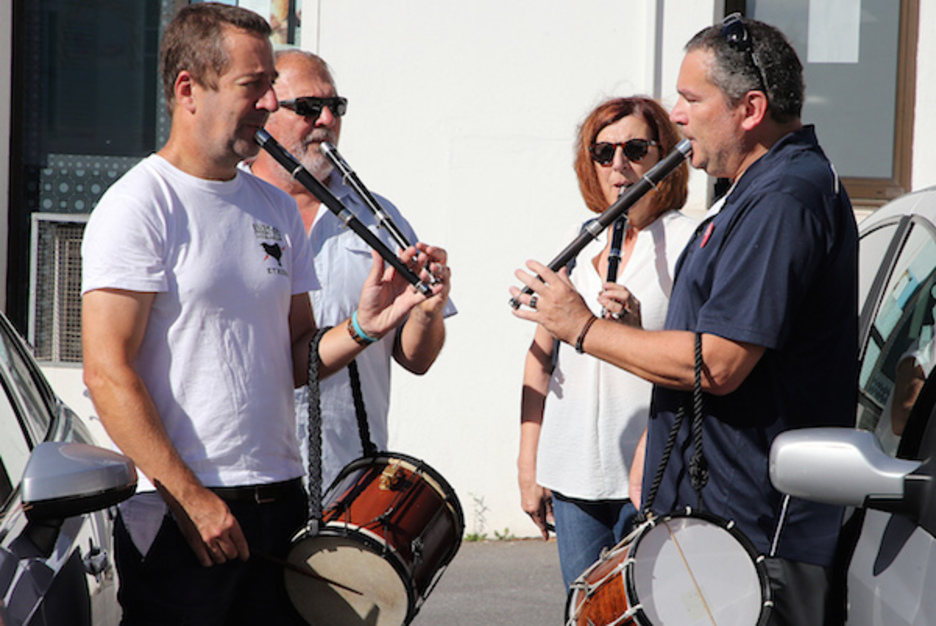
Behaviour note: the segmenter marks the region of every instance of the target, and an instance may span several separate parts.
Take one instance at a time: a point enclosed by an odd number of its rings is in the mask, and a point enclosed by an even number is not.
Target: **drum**
[[[333,626],[345,625],[398,626],[412,620],[460,546],[464,527],[463,513],[456,494],[442,476],[422,461],[400,454],[384,452],[372,457],[358,459],[345,467],[323,496],[323,519],[317,535],[304,528],[293,538],[288,560],[298,567],[286,570],[286,587],[293,604],[309,624]],[[298,568],[308,568],[323,579],[303,575]]]
[[[772,604],[770,588],[763,557],[757,555],[750,541],[733,524],[720,518],[689,511],[656,518],[639,527],[582,574],[571,586],[567,604],[567,625],[619,625],[654,626],[677,624],[681,626],[761,626],[767,623]]]

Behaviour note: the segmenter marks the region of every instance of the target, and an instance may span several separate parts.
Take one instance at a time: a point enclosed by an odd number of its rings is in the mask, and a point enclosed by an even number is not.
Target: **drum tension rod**
[[[389,529],[391,525],[389,522],[390,517],[395,511],[394,507],[390,506],[382,513],[372,520],[382,525],[385,529]]]
[[[411,549],[413,556],[414,566],[418,564],[422,559],[422,555],[424,544],[422,537],[421,536],[413,539],[411,543]]]

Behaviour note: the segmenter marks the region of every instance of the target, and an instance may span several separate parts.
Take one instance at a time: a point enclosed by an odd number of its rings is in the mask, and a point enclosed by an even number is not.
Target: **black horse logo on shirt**
[[[281,260],[282,254],[282,250],[279,244],[272,244],[262,243],[260,244],[265,251],[267,255],[264,260],[272,256],[277,262],[280,267],[282,266]]]

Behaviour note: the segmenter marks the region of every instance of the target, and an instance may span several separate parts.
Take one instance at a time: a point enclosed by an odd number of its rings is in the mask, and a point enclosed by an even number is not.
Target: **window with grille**
[[[82,359],[81,340],[81,263],[80,248],[87,215],[34,213],[32,221],[32,268],[30,280],[29,338],[37,360],[66,363],[80,363]]]

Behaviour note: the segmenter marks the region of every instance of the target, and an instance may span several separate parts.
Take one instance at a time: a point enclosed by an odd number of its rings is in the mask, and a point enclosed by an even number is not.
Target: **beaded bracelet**
[[[592,314],[590,319],[585,323],[577,339],[575,344],[575,348],[576,352],[580,354],[584,353],[583,343],[587,333],[598,318]]]
[[[361,346],[367,346],[378,341],[380,339],[369,336],[360,326],[358,320],[358,311],[355,310],[348,322],[347,328],[352,339]]]

